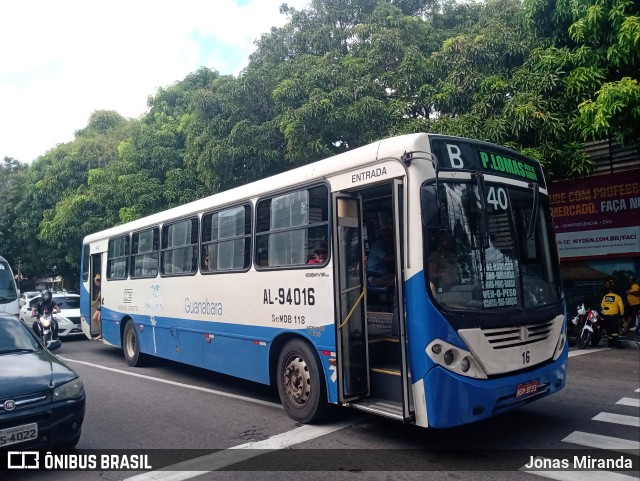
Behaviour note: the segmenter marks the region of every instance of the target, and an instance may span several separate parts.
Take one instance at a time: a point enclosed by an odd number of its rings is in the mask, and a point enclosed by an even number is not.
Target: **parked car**
[[[14,316],[0,314],[0,450],[15,443],[15,449],[44,448],[71,449],[78,443],[84,418],[86,397],[82,380],[75,371],[50,352],[60,347],[62,343],[58,340],[49,341],[45,347],[34,333],[22,322]]]
[[[64,337],[78,335],[83,335],[80,319],[80,296],[77,294],[61,293],[52,294],[53,301],[59,306],[61,311],[56,317],[58,324],[58,334],[60,338]],[[31,315],[33,307],[38,305],[43,300],[39,294],[27,304],[20,309],[19,317],[30,327],[35,319]]]
[[[20,307],[29,304],[30,301],[35,297],[40,295],[40,291],[26,291],[20,293],[19,303]]]

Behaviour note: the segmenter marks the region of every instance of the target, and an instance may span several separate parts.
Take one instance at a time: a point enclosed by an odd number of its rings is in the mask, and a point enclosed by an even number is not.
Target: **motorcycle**
[[[599,344],[602,337],[602,318],[596,310],[592,309],[586,309],[584,304],[578,305],[577,315],[572,319],[572,323],[579,328],[579,332],[576,338],[576,344],[579,349],[584,349],[589,343],[593,347],[597,347]]]
[[[40,336],[41,339],[46,346],[49,340],[50,341],[54,339],[54,315],[47,309],[45,309],[43,314],[37,317],[37,321],[39,326]]]

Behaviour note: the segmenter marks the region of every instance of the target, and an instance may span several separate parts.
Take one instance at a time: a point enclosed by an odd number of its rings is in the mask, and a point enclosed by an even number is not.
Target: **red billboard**
[[[627,257],[640,255],[640,169],[575,180],[554,182],[549,188],[553,218],[560,256],[564,260],[589,259],[607,257]]]

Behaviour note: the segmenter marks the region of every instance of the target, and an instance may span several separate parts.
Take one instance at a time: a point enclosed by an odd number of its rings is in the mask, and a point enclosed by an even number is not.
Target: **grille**
[[[485,337],[493,349],[505,349],[513,347],[533,344],[548,339],[551,333],[553,325],[553,321],[541,324],[537,324],[514,327],[483,329],[482,331]]]
[[[5,410],[5,402],[10,400],[15,402],[15,409],[10,412],[19,411],[21,409],[48,402],[48,395],[45,391],[40,393],[35,393],[27,395],[18,396],[14,397],[6,397],[0,398],[0,414],[5,412],[9,412]]]
[[[81,324],[80,317],[68,317],[67,319],[72,322],[76,325],[80,325]]]

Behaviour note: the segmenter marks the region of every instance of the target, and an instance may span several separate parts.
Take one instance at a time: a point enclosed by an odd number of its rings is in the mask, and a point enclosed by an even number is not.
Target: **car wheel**
[[[134,321],[129,319],[125,326],[123,338],[123,350],[125,359],[128,365],[134,367],[142,365],[144,356],[140,352],[139,338]]]

